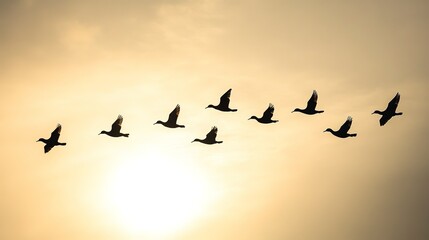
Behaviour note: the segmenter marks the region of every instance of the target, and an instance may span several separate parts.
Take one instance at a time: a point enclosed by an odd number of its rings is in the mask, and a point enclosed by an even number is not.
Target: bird
[[[340,138],[355,137],[358,135],[355,133],[352,134],[348,133],[349,128],[350,129],[352,122],[352,117],[349,116],[346,121],[340,128],[338,131],[334,131],[330,128],[328,128],[323,132],[330,132],[335,136]]]
[[[54,131],[51,134],[50,138],[48,139],[41,138],[36,142],[41,142],[45,143],[44,150],[45,153],[49,152],[54,146],[64,146],[67,144],[58,142],[59,136],[60,138],[61,128],[62,128],[60,124],[58,124]]]
[[[119,114],[117,118],[115,121],[112,125],[111,130],[108,132],[103,130],[99,135],[101,134],[105,134],[112,137],[121,137],[121,136],[125,137],[129,137],[129,135],[128,133],[126,134],[120,132],[123,119],[124,118],[120,115]]]
[[[219,144],[223,142],[224,141],[216,141],[217,132],[218,130],[216,126],[212,127],[211,131],[207,134],[205,139],[195,139],[191,142],[200,142],[206,144]]]
[[[165,122],[160,121],[162,120],[159,120],[153,124],[161,124],[166,127],[171,128],[179,128],[177,127],[183,128],[186,126],[177,124],[177,119],[180,112],[180,106],[178,103],[175,108],[169,115],[168,120]]]
[[[262,117],[260,118],[259,118],[255,116],[252,116],[247,120],[254,119],[260,123],[267,124],[271,123],[275,123],[279,121],[277,120],[272,120],[274,109],[274,105],[270,103],[268,107],[264,112]]]
[[[383,111],[376,110],[371,114],[378,114],[382,115],[382,116],[379,121],[380,125],[381,126],[385,125],[392,117],[397,115],[401,115],[404,113],[400,112],[396,112],[397,107],[400,100],[400,96],[399,91],[394,97],[388,104],[387,108]]]
[[[233,109],[229,108],[230,98],[232,89],[230,89],[222,95],[220,99],[220,103],[216,106],[215,106],[211,104],[206,107],[206,109],[208,108],[212,108],[216,109],[220,111],[227,112],[236,112],[237,110],[238,109]]]
[[[305,114],[312,115],[325,112],[323,111],[325,110],[317,110],[315,109],[317,104],[318,95],[316,90],[313,90],[312,96],[310,98],[307,103],[307,107],[304,109],[295,108],[292,112],[300,112]]]

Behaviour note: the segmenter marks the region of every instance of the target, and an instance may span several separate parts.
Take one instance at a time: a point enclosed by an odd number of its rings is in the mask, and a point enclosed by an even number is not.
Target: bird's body
[[[325,112],[322,110],[317,110],[315,109],[317,104],[318,96],[316,89],[315,91],[314,89],[312,95],[310,98],[307,103],[307,105],[305,109],[301,109],[297,108],[291,112],[300,112],[308,115],[312,115]]]
[[[208,134],[207,134],[205,139],[195,139],[191,142],[200,142],[206,144],[214,144],[219,143],[217,144],[224,142],[222,141],[217,141],[216,139],[218,128],[214,126]]]
[[[274,109],[274,108],[273,104],[270,103],[268,107],[264,112],[262,117],[260,118],[259,118],[255,116],[252,116],[248,119],[254,119],[260,123],[267,124],[271,123],[275,123],[279,121],[277,120],[272,120]]]
[[[166,127],[171,128],[179,128],[177,127],[183,128],[186,126],[177,124],[177,119],[180,112],[180,105],[177,105],[173,111],[169,114],[169,117],[167,121],[165,122],[161,122],[163,121],[159,120],[153,125],[157,124],[161,124]]]
[[[335,136],[340,138],[355,137],[358,135],[355,133],[352,134],[348,133],[349,128],[350,129],[352,122],[352,118],[349,116],[344,124],[342,125],[338,131],[335,131],[330,128],[328,128],[324,131],[326,132],[330,132]]]
[[[385,125],[393,116],[401,115],[403,114],[402,112],[398,112],[397,114],[396,110],[400,99],[400,95],[401,94],[397,93],[394,98],[390,101],[387,107],[384,111],[375,110],[373,113],[374,114],[378,114],[382,115],[382,116],[379,121],[380,125],[381,126]]]
[[[48,139],[41,138],[36,142],[40,142],[38,141],[45,143],[44,150],[45,153],[49,152],[54,146],[64,146],[67,144],[58,142],[60,136],[61,130],[62,127],[59,123],[56,128],[51,134],[50,138]]]
[[[231,93],[232,89],[230,89],[222,95],[220,99],[220,103],[216,106],[215,106],[211,104],[206,107],[207,108],[213,108],[220,111],[227,112],[236,112],[237,110],[238,109],[233,109],[229,108],[230,98]]]
[[[126,134],[120,132],[123,119],[124,118],[120,115],[118,115],[118,117],[114,123],[113,123],[110,131],[108,132],[103,130],[99,135],[101,134],[105,134],[112,137],[129,137],[129,135],[128,133]]]

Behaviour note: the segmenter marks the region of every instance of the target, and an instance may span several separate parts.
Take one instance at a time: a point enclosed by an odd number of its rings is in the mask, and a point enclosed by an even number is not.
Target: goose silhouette
[[[230,98],[232,89],[230,89],[222,95],[220,99],[220,103],[216,106],[215,106],[211,104],[206,107],[206,109],[209,108],[213,108],[220,111],[227,112],[236,112],[237,110],[238,109],[233,109],[229,108]]]
[[[64,146],[67,144],[58,142],[62,128],[60,124],[58,124],[56,128],[51,134],[51,135],[49,139],[40,138],[37,142],[41,142],[45,143],[44,150],[45,153],[49,152],[54,146]]]
[[[262,117],[260,118],[259,118],[255,116],[252,116],[247,120],[254,119],[260,123],[267,124],[271,123],[275,123],[279,121],[277,120],[272,120],[274,109],[274,105],[270,103],[268,107],[264,112]]]
[[[166,127],[171,128],[179,128],[177,127],[183,128],[186,126],[177,124],[177,119],[180,112],[180,106],[178,103],[175,108],[169,115],[168,120],[165,122],[159,120],[153,124],[161,124]]]
[[[212,127],[211,131],[207,134],[205,139],[195,139],[191,142],[200,142],[206,144],[214,144],[218,143],[219,144],[223,142],[224,141],[217,141],[216,138],[218,129],[215,125],[214,127]]]
[[[317,104],[318,96],[316,89],[315,91],[314,89],[312,95],[310,98],[307,103],[307,105],[305,109],[301,109],[297,108],[292,111],[292,113],[295,112],[300,112],[305,114],[312,115],[319,113],[323,113],[325,111],[321,110],[317,110],[315,109]]]
[[[352,117],[349,116],[346,121],[340,128],[338,131],[335,131],[330,128],[328,128],[323,132],[330,132],[335,136],[340,138],[355,137],[358,135],[356,133],[350,134],[348,132],[349,128],[350,129],[352,122]]]
[[[382,116],[379,121],[380,125],[381,126],[385,125],[392,117],[404,114],[401,112],[396,112],[397,107],[400,100],[400,96],[399,91],[394,97],[388,104],[387,108],[383,111],[376,110],[371,114],[378,114],[382,115]]]
[[[119,114],[117,118],[115,121],[112,125],[111,130],[108,132],[103,130],[99,135],[101,134],[105,134],[112,137],[121,137],[121,136],[125,137],[129,137],[129,135],[128,133],[126,134],[120,132],[122,123],[123,121],[123,117],[120,115]]]

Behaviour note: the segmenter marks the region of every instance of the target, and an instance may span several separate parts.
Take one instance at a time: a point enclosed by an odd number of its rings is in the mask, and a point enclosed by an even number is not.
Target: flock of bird
[[[380,125],[381,126],[385,125],[393,116],[402,115],[402,112],[396,112],[397,107],[400,99],[400,95],[398,92],[388,104],[387,108],[384,111],[376,110],[372,114],[378,114],[382,116],[379,121]],[[49,152],[53,147],[66,145],[66,143],[58,142],[62,128],[60,124],[58,124],[55,130],[51,134],[49,139],[40,138],[38,141],[45,143],[44,150],[45,153]],[[349,116],[343,125],[336,131],[328,127],[324,132],[330,132],[335,136],[340,138],[357,137],[357,133],[348,133],[352,123],[352,118]],[[291,112],[300,112],[304,114],[311,115],[323,113],[323,110],[316,110],[318,95],[316,91],[314,90],[309,100],[308,100],[306,108],[303,109],[297,108]],[[231,93],[232,89],[230,89],[221,96],[219,104],[215,106],[211,104],[205,108],[212,108],[224,112],[235,112],[238,110],[229,108]],[[129,137],[129,133],[121,133],[121,129],[123,118],[120,114],[112,125],[110,131],[101,130],[100,134],[105,134],[111,137]],[[177,124],[177,120],[180,112],[180,107],[178,104],[170,114],[166,122],[159,120],[153,124],[160,124],[169,128],[184,128],[184,125]],[[254,119],[258,122],[264,124],[276,123],[279,120],[273,120],[274,106],[270,103],[268,107],[260,118],[252,115],[249,119]],[[218,129],[215,125],[203,140],[196,138],[191,142],[200,142],[206,144],[212,144],[221,143],[224,141],[217,141],[216,138]]]

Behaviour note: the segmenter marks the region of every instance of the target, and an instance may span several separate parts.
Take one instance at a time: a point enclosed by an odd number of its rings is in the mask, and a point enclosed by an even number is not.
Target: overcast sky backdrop
[[[407,1],[193,1],[94,1],[5,0],[0,2],[0,238],[22,240],[36,239],[87,240],[159,239],[330,240],[429,239],[429,152],[428,148],[429,30],[429,1]],[[376,109],[383,110],[398,91],[402,94],[398,110],[405,115],[395,117],[382,127],[378,123],[379,115],[370,115]],[[35,143],[39,137],[48,137],[58,122],[63,126],[60,141],[68,143],[43,154],[43,143]],[[304,107],[314,88],[319,94],[318,108],[326,111],[322,114],[311,116],[290,112],[297,107]],[[358,134],[357,138],[340,139],[323,132],[327,127],[338,129],[348,116],[354,117],[351,131]],[[237,113],[224,113],[204,108],[210,103],[217,104],[221,95],[232,87],[231,107],[238,108]],[[108,129],[119,113],[124,116],[123,131],[130,134],[129,138],[114,139],[97,133]],[[185,129],[168,129],[152,123],[165,119],[176,104],[182,105],[178,123],[186,125]],[[260,116],[270,102],[274,104],[276,124],[262,125],[248,118],[252,115]],[[203,138],[212,126],[217,126],[220,145],[208,146],[190,142],[195,138]]]

